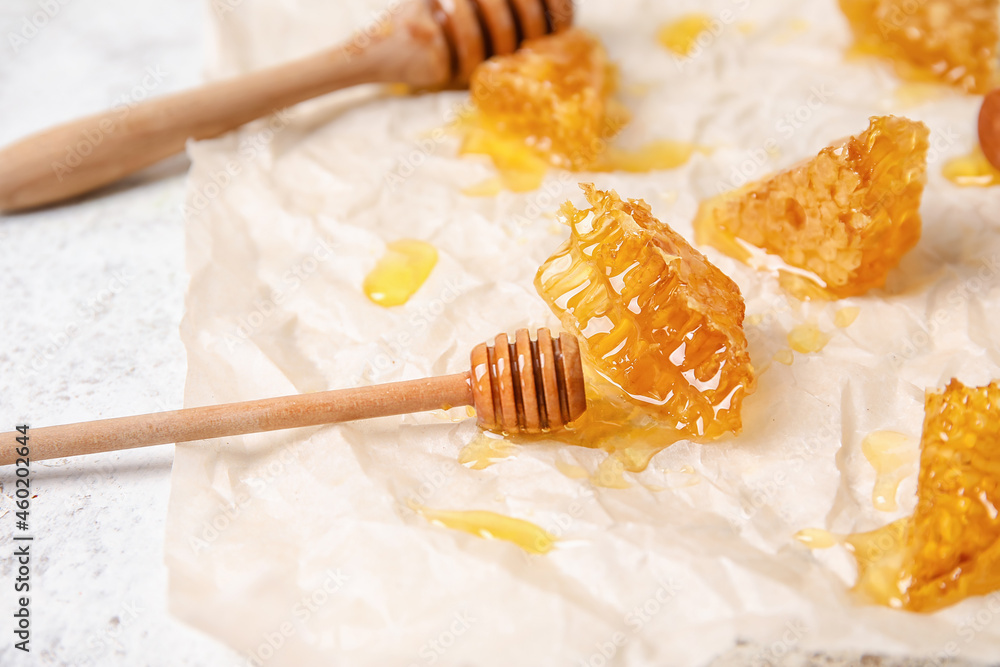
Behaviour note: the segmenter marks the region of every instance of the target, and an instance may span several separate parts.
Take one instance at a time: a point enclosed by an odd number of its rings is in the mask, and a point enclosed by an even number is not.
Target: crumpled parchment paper
[[[624,473],[629,489],[607,488],[562,474],[560,463],[596,471],[604,452],[556,444],[520,446],[514,457],[479,471],[461,466],[456,457],[477,431],[462,409],[177,445],[166,551],[172,609],[181,618],[229,643],[254,665],[700,664],[744,639],[761,645],[760,665],[795,648],[992,659],[1000,655],[1000,595],[978,598],[929,616],[860,605],[847,593],[855,572],[852,558],[840,548],[811,552],[792,537],[811,526],[843,533],[873,529],[912,511],[917,467],[913,462],[900,488],[898,512],[879,512],[871,501],[875,472],[860,450],[865,434],[894,429],[919,442],[924,391],[954,377],[976,385],[1000,376],[996,331],[1000,330],[1000,189],[958,189],[940,176],[944,159],[970,151],[980,99],[940,89],[923,98],[884,67],[844,60],[850,34],[835,2],[580,2],[580,23],[598,33],[621,68],[623,97],[635,116],[619,144],[633,147],[654,139],[686,140],[711,148],[680,169],[657,173],[579,175],[553,171],[538,192],[469,199],[458,191],[493,175],[486,160],[456,157],[457,139],[439,131],[467,102],[462,91],[407,96],[365,87],[309,103],[216,140],[193,144],[186,218],[190,285],[182,333],[189,357],[186,405],[192,406],[460,372],[473,345],[506,330],[557,324],[530,283],[539,264],[568,236],[551,215],[566,198],[583,204],[576,182],[586,180],[650,202],[656,215],[689,238],[698,200],[808,157],[835,139],[864,130],[868,116],[892,111],[925,121],[933,131],[922,240],[893,273],[885,289],[842,302],[803,304],[782,294],[773,278],[704,248],[705,253],[738,282],[746,297],[751,355],[760,373],[758,391],[744,403],[744,434],[709,445],[674,444],[640,474]],[[233,74],[351,38],[352,30],[385,18],[380,1],[211,2],[217,49],[212,74]],[[441,259],[425,285],[407,305],[387,310],[366,300],[360,285],[389,240],[419,238],[437,246]],[[515,546],[433,526],[408,508],[408,501],[439,509],[484,509],[532,521],[561,538],[557,550],[530,557]],[[690,59],[677,59],[654,42],[657,26],[690,10],[708,13],[716,22]],[[831,335],[828,346],[787,366],[771,361],[793,326],[809,321]],[[861,309],[854,324],[838,329],[832,319],[844,306]]]

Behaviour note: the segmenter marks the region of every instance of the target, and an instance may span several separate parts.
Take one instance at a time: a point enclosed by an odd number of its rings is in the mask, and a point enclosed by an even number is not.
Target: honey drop
[[[877,473],[873,489],[872,498],[874,507],[880,511],[891,512],[897,509],[896,496],[899,485],[909,472],[909,465],[916,461],[918,455],[909,437],[903,434],[890,431],[876,431],[865,437],[862,443],[862,452]]]
[[[834,316],[834,323],[836,327],[841,328],[849,327],[857,318],[860,313],[860,307],[846,307],[837,310]]]
[[[463,511],[439,510],[422,507],[412,508],[431,523],[443,527],[467,533],[483,539],[503,540],[514,544],[530,554],[546,554],[554,549],[557,541],[555,536],[533,523],[492,512],[479,510]]]
[[[987,160],[980,147],[976,146],[974,150],[969,154],[951,159],[942,168],[943,175],[951,182],[961,187],[985,187],[1000,185],[1000,171]]]
[[[697,44],[697,38],[712,26],[712,19],[709,15],[702,13],[693,13],[681,17],[661,27],[658,32],[657,37],[659,43],[673,53],[680,56],[688,56],[694,49]]]
[[[834,546],[842,541],[840,537],[824,529],[811,528],[807,528],[797,532],[794,536],[795,539],[811,549],[826,549]]]
[[[817,352],[823,349],[830,339],[829,335],[821,331],[816,325],[807,323],[796,326],[788,333],[787,338],[789,345],[795,352],[804,353],[812,353]]]
[[[471,469],[481,470],[499,462],[513,457],[516,449],[515,444],[495,434],[485,431],[480,431],[471,442],[462,449],[458,458],[459,463]]]
[[[398,240],[388,244],[385,253],[364,280],[363,289],[366,295],[376,304],[387,307],[405,304],[426,281],[438,260],[438,254],[434,246],[420,240]]]

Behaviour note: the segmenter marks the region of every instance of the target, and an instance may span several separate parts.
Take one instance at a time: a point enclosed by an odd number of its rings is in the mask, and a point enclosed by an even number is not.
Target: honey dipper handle
[[[171,443],[341,422],[473,404],[469,371],[460,374],[351,389],[338,390],[259,400],[49,427],[30,428],[28,432],[31,460],[42,460]],[[0,465],[15,464],[18,432],[0,434]]]
[[[316,96],[361,83],[396,82],[421,87],[442,86],[450,80],[450,55],[443,33],[432,17],[427,0],[412,0],[386,11],[386,20],[369,28],[347,43],[305,59],[129,106],[122,106],[36,134],[0,150],[0,211],[12,211],[50,204],[98,189],[183,150],[187,140],[213,138],[251,121]]]

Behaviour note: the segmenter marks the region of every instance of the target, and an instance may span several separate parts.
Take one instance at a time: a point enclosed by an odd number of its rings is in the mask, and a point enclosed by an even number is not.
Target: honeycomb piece
[[[535,280],[536,288],[567,328],[581,339],[586,356],[598,373],[623,392],[632,404],[689,438],[713,438],[741,430],[740,409],[743,397],[753,390],[754,378],[743,330],[744,303],[737,285],[666,225],[653,218],[649,206],[641,200],[622,201],[616,193],[597,190],[586,183],[581,187],[592,208],[579,210],[567,202],[560,214],[571,227],[570,240],[541,266]]]
[[[840,0],[840,5],[854,32],[857,52],[891,58],[902,75],[912,78],[936,80],[957,86],[971,93],[984,94],[992,87],[996,68],[997,46],[1000,35],[998,27],[998,0]]]
[[[469,84],[476,109],[475,127],[467,131],[462,151],[488,154],[500,157],[500,167],[519,168],[530,167],[533,157],[563,168],[580,170],[585,168],[603,151],[604,139],[616,133],[626,122],[625,111],[609,100],[616,87],[616,74],[601,43],[592,35],[580,29],[571,29],[557,34],[527,41],[516,53],[489,59],[476,69]],[[522,155],[526,146],[529,156]]]
[[[878,531],[849,538],[859,559],[859,588],[880,603],[913,611],[929,612],[955,603],[971,595],[981,595],[1000,589],[1000,385],[996,382],[981,388],[969,388],[954,379],[942,392],[927,392],[915,514]]]
[[[707,243],[745,262],[752,256],[742,242],[778,256],[797,271],[783,271],[786,285],[791,285],[791,277],[820,286],[816,293],[837,298],[861,294],[869,289],[882,286],[888,273],[920,238],[921,224],[919,209],[925,178],[928,131],[924,124],[893,116],[873,117],[867,131],[821,151],[816,158],[755,183],[702,202],[694,223],[698,243]]]

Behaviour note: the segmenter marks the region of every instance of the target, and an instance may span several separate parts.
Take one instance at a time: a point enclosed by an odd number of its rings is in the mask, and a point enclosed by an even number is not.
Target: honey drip
[[[491,512],[478,510],[466,511],[437,510],[416,506],[411,507],[430,523],[443,527],[468,533],[477,537],[511,542],[530,554],[547,554],[555,548],[557,537],[531,522]]]
[[[697,38],[711,27],[712,19],[709,15],[701,13],[693,13],[681,17],[661,27],[658,32],[657,37],[659,43],[673,53],[680,56],[688,56],[697,45]]]
[[[871,55],[892,60],[899,76],[916,81],[937,81],[956,86],[968,92],[980,94],[988,92],[995,82],[998,39],[998,0],[840,0],[840,7],[848,19],[856,40],[853,52],[860,55]]]
[[[561,460],[556,460],[556,467],[562,474],[571,479],[586,479],[590,476],[586,469],[581,466],[565,462]]]
[[[466,196],[494,196],[503,191],[525,192],[539,189],[550,167],[589,172],[617,171],[638,172],[673,169],[686,163],[698,147],[692,144],[667,140],[655,141],[633,150],[609,146],[609,142],[629,122],[629,113],[613,95],[617,88],[617,74],[599,40],[579,28],[529,41],[515,54],[492,58],[478,67],[472,76],[471,91],[475,109],[457,125],[463,139],[459,153],[487,155],[497,170],[497,176],[463,189]]]
[[[513,457],[517,446],[495,434],[481,430],[473,440],[459,454],[458,461],[463,465],[472,469],[481,470],[499,462]]]
[[[834,319],[834,323],[837,328],[847,328],[855,321],[860,313],[860,307],[845,307],[835,312]]]
[[[780,349],[773,355],[773,360],[784,365],[792,365],[794,362],[794,355],[791,349]]]
[[[824,549],[832,547],[841,542],[843,538],[824,529],[810,528],[798,531],[794,536],[794,538],[811,549]]]
[[[987,159],[978,145],[970,154],[951,159],[945,164],[942,170],[943,175],[951,182],[962,187],[985,187],[1000,185],[1000,170],[996,169]]]
[[[877,473],[872,496],[874,507],[880,511],[891,512],[897,509],[896,496],[899,485],[910,471],[910,465],[916,461],[917,453],[909,437],[903,434],[890,431],[876,431],[865,437],[862,443],[862,452]]]
[[[867,130],[843,143],[823,149],[816,158],[762,180],[702,202],[694,222],[696,239],[747,263],[753,256],[747,246],[778,256],[788,267],[781,275],[781,284],[810,296],[840,298],[861,294],[872,288],[882,286],[890,270],[919,239],[921,228],[919,209],[924,185],[929,132],[923,124],[894,116],[873,117]],[[812,282],[812,294],[805,287],[806,282]]]
[[[398,240],[388,244],[385,253],[377,262],[375,268],[364,278],[363,289],[365,293],[374,303],[387,307],[405,304],[427,279],[437,262],[438,254],[434,246],[422,241],[414,240]]]
[[[818,352],[823,349],[830,340],[829,334],[824,333],[814,324],[800,324],[788,332],[788,344],[792,349],[801,354],[808,354],[811,352]]]
[[[985,387],[969,388],[954,380],[941,392],[927,392],[917,492],[917,505],[913,515],[877,530],[848,536],[847,543],[858,562],[859,575],[855,590],[875,603],[920,612],[930,612],[951,605],[971,595],[982,595],[1000,589],[1000,412],[1000,386],[996,382]]]

